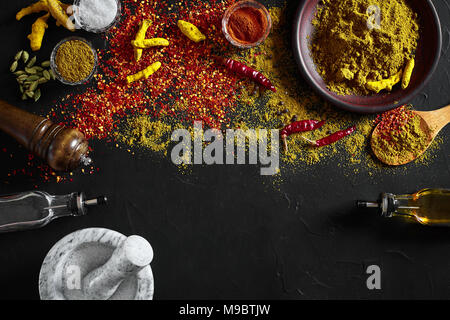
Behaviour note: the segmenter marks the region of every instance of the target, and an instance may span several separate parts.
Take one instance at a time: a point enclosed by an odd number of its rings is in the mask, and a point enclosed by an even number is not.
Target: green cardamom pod
[[[24,50],[20,51],[15,55],[14,60],[17,61],[22,57],[23,51]]]
[[[16,70],[18,66],[18,62],[16,61],[14,61],[11,66],[10,69],[10,71],[14,73]]]
[[[33,67],[36,61],[36,56],[35,56],[28,62],[27,67],[29,68]]]
[[[24,71],[20,71],[22,70],[14,72],[15,75],[18,76],[24,75],[27,73]]]
[[[53,70],[50,69],[49,72],[51,76],[51,77],[54,81],[56,78],[56,76]]]
[[[25,70],[28,74],[36,74],[36,70],[33,68],[26,67]]]
[[[38,84],[43,84],[49,81],[44,77],[43,77],[38,80]]]
[[[51,78],[51,77],[50,73],[46,70],[43,71],[43,77],[44,75],[45,79],[50,80]]]
[[[30,81],[34,81],[39,80],[40,77],[37,75],[32,75],[28,77],[27,80]]]
[[[26,100],[28,97],[25,93],[22,95],[22,100]]]
[[[38,85],[38,81],[35,81],[30,85],[29,90],[30,91],[35,91]]]
[[[40,72],[44,70],[42,67],[38,66],[34,66],[33,68],[37,71]]]
[[[42,62],[41,65],[42,67],[47,68],[50,66],[50,61],[47,60],[47,61]]]
[[[34,92],[32,91],[26,91],[25,93],[29,98],[33,98],[34,96]]]
[[[29,76],[25,74],[19,76],[18,75],[17,80],[23,81],[27,79],[28,79]]]
[[[34,95],[34,100],[35,102],[38,101],[41,96],[41,90],[39,89],[37,89]]]
[[[27,51],[23,51],[22,55],[22,59],[24,63],[28,63],[27,62],[29,58],[29,53]]]

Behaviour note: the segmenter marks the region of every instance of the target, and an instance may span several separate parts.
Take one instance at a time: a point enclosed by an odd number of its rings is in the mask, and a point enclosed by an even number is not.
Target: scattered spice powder
[[[342,151],[345,159],[346,139],[330,146],[322,148],[311,147],[301,136],[304,136],[312,140],[319,139],[353,124],[357,122],[358,128],[353,136],[347,137],[352,140],[358,137],[367,143],[367,135],[363,136],[368,130],[360,131],[360,123],[373,127],[372,122],[364,117],[341,111],[324,102],[307,87],[301,79],[298,72],[298,67],[290,48],[290,35],[287,18],[287,13],[285,9],[278,7],[269,9],[273,25],[273,31],[262,45],[244,52],[242,56],[235,56],[258,70],[263,70],[264,74],[270,79],[278,90],[274,93],[270,92],[262,96],[252,94],[252,88],[244,84],[239,95],[240,106],[236,124],[239,118],[244,119],[248,127],[257,127],[284,128],[296,116],[297,121],[311,119],[326,120],[325,125],[313,132],[292,135],[289,139],[289,148],[287,152],[280,154],[282,160],[281,167],[282,172],[290,168],[294,170],[300,166],[304,168],[332,158],[339,153],[338,150]],[[359,158],[364,152],[365,143],[357,150],[352,150],[352,154]]]
[[[146,113],[156,119],[165,114],[188,126],[195,120],[203,121],[205,126],[214,127],[228,127],[230,122],[229,115],[236,107],[235,87],[238,77],[216,63],[212,58],[212,52],[216,50],[227,56],[232,48],[221,32],[221,17],[232,1],[205,3],[201,1],[180,1],[175,4],[162,1],[144,0],[137,2],[130,0],[124,0],[123,5],[123,20],[104,35],[109,46],[98,53],[100,63],[98,73],[95,77],[94,85],[81,94],[71,94],[58,108],[71,110],[65,114],[63,121],[77,127],[88,137],[108,139],[111,132],[118,128],[118,124],[125,115]],[[170,46],[152,50],[145,50],[139,62],[135,61],[133,48],[130,44],[143,18],[153,21],[147,31],[146,38],[167,38],[170,42]],[[209,42],[196,43],[190,40],[180,32],[177,25],[178,19],[194,23],[208,38]],[[163,65],[156,76],[127,86],[126,77],[130,74],[134,74],[156,61],[160,61]],[[77,105],[76,110],[72,109],[72,105]]]
[[[357,128],[354,134],[333,145],[321,148],[309,147],[300,134],[293,134],[289,139],[289,151],[281,154],[280,169],[284,176],[299,169],[314,168],[313,165],[332,160],[338,167],[347,167],[353,174],[365,170],[371,175],[379,170],[391,170],[382,166],[369,155],[369,139],[374,126],[373,117],[353,114],[336,109],[316,96],[298,75],[298,67],[290,49],[290,37],[286,9],[278,7],[270,8],[270,12],[274,30],[263,44],[249,50],[237,52],[226,40],[221,31],[221,21],[223,13],[234,1],[220,1],[208,3],[186,0],[171,4],[164,1],[143,0],[138,2],[131,0],[123,0],[123,20],[104,35],[109,46],[99,52],[99,73],[94,77],[93,86],[82,93],[72,93],[51,110],[49,116],[69,125],[78,127],[88,138],[99,139],[132,149],[136,148],[165,154],[170,144],[170,136],[167,132],[183,127],[192,131],[193,120],[203,120],[203,128],[283,128],[295,117],[296,121],[311,119],[326,120],[325,125],[316,131],[305,133],[305,137],[315,140],[354,124]],[[238,60],[265,74],[278,90],[260,92],[253,81],[240,77],[211,59],[212,53]],[[147,32],[147,37],[162,37],[170,40],[171,46],[155,50],[145,50],[139,62],[135,62],[133,46],[129,45],[144,18],[152,21]],[[199,43],[192,42],[178,30],[177,23],[179,19],[193,22],[209,40]],[[163,65],[158,72],[158,76],[127,85],[126,76],[137,72],[155,61],[161,61]],[[280,173],[274,177],[274,183],[280,183],[282,178]],[[85,172],[92,173],[99,169],[91,168]],[[389,172],[395,173],[404,171],[397,169]],[[50,179],[55,175],[44,173]],[[21,174],[19,169],[13,174]]]
[[[117,140],[131,147],[141,147],[150,149],[155,152],[161,152],[167,155],[167,149],[170,142],[170,136],[173,130],[172,126],[161,121],[153,121],[150,117],[142,115],[144,116],[139,116],[128,119],[126,124],[124,130],[115,133]]]
[[[59,46],[57,50],[55,60],[58,73],[67,81],[74,83],[79,82],[87,78],[91,73],[95,64],[95,58],[91,48],[88,44],[80,40],[68,40]]]

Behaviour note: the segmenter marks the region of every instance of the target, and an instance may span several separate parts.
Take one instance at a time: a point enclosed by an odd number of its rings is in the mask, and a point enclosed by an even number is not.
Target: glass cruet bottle
[[[381,215],[385,217],[402,217],[411,218],[423,225],[436,226],[450,226],[450,189],[423,189],[413,194],[399,195],[395,195],[391,193],[382,193],[379,201],[375,202],[361,201],[357,201],[357,207],[362,208],[377,208],[381,211]]]
[[[38,191],[30,191],[11,195],[0,196],[0,232],[8,232],[28,230],[43,227],[53,220],[60,217],[67,216],[81,216],[87,214],[87,207],[106,203],[107,197],[103,196],[86,201],[84,193],[73,193],[65,195],[51,195],[46,192]]]

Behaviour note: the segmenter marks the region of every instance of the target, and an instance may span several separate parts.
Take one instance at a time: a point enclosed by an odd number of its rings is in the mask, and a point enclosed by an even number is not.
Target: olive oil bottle
[[[362,208],[377,208],[381,211],[381,215],[385,217],[403,217],[413,219],[423,225],[436,226],[450,226],[450,189],[424,189],[413,194],[405,195],[396,195],[389,193],[382,193],[379,202],[357,201],[357,207]]]

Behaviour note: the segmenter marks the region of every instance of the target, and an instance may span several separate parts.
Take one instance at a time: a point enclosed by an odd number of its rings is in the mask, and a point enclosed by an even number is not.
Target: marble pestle
[[[127,238],[115,249],[110,259],[105,264],[90,272],[83,280],[82,286],[85,298],[89,300],[105,300],[110,298],[115,292],[124,279],[134,275],[151,263],[153,256],[153,251],[151,245],[144,238],[134,235]]]

